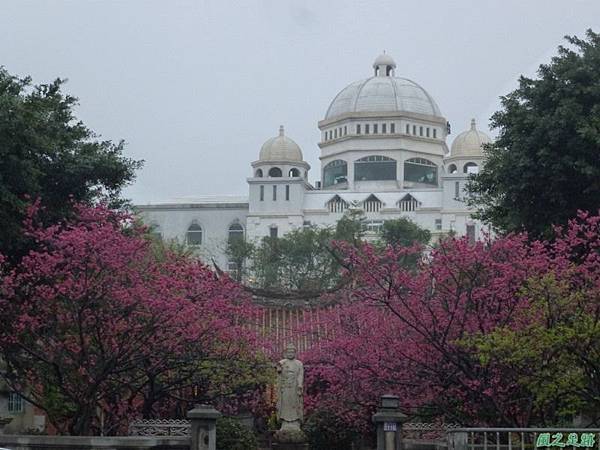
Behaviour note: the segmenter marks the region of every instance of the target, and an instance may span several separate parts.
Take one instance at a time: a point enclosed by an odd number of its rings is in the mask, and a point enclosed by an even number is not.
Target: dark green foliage
[[[266,237],[257,245],[241,242],[229,246],[228,254],[231,259],[239,263],[239,267],[248,267],[247,278],[250,285],[276,293],[287,292],[321,293],[338,287],[342,281],[340,272],[342,268],[342,258],[333,242],[346,242],[359,248],[362,244],[365,232],[365,220],[361,210],[349,210],[338,222],[335,228],[304,227],[300,229],[296,229],[278,238]],[[415,241],[425,244],[430,241],[430,233],[407,219],[384,221],[382,238],[385,244],[411,246]],[[408,263],[415,265],[414,256]]]
[[[424,245],[428,244],[431,238],[431,234],[429,230],[423,229],[409,219],[403,218],[399,219],[389,220],[384,221],[381,236],[382,241],[387,245],[408,247],[412,245],[416,242]]]
[[[526,230],[533,236],[547,235],[553,224],[563,224],[580,209],[595,212],[600,206],[600,35],[588,30],[585,39],[566,37],[572,48],[559,47],[558,54],[547,64],[541,65],[536,80],[521,76],[518,88],[502,98],[502,109],[492,116],[492,126],[499,130],[498,140],[487,148],[487,164],[467,186],[472,195],[471,205],[479,207],[478,217],[505,232]]]
[[[247,264],[248,259],[250,259],[256,250],[254,245],[242,238],[238,239],[230,239],[227,245],[226,251],[229,261],[235,263],[235,270],[230,271],[230,275],[238,282],[242,280],[246,274]]]
[[[216,426],[216,446],[217,450],[258,450],[258,445],[256,437],[253,431],[232,418],[218,418]]]
[[[333,287],[339,278],[339,264],[331,248],[331,242],[334,236],[333,232],[328,229],[312,227],[307,227],[294,230],[279,238],[266,237],[254,251],[251,266],[254,283],[260,287],[294,291],[306,290],[311,291],[324,290]]]
[[[41,198],[45,210],[43,219],[49,222],[59,220],[70,213],[71,201],[90,202],[103,198],[110,202],[118,202],[121,189],[132,181],[141,163],[122,156],[124,142],[99,141],[96,135],[74,116],[74,109],[78,100],[60,91],[64,81],[59,79],[47,84],[32,86],[30,78],[17,79],[0,66],[0,229],[0,252],[16,258],[28,249],[20,231],[25,209],[31,200]]]
[[[348,427],[348,425],[340,421],[336,416],[325,411],[317,411],[308,417],[306,422],[303,428],[309,440],[310,450],[348,450],[352,448],[352,444],[360,441],[362,437],[359,432]]]
[[[358,210],[350,209],[344,215],[336,224],[334,236],[336,240],[348,242],[355,246],[358,246],[364,237],[365,219],[362,211]]]

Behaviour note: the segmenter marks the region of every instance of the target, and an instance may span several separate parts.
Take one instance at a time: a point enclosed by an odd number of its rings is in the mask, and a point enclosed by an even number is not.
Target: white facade
[[[370,231],[376,231],[385,220],[405,217],[430,230],[435,238],[451,231],[475,239],[482,235],[482,224],[472,219],[464,199],[464,189],[470,173],[477,172],[484,162],[482,145],[490,142],[490,137],[477,129],[473,119],[470,129],[458,135],[449,150],[447,146],[448,122],[431,96],[420,86],[412,81],[395,76],[395,63],[389,55],[378,56],[373,66],[374,76],[352,83],[336,95],[318,126],[321,132],[320,151],[320,180],[315,187],[308,183],[309,165],[304,161],[301,149],[280,127],[279,134],[265,142],[260,151],[258,160],[251,163],[252,171],[248,179],[249,195],[244,198],[230,197],[192,198],[161,204],[137,206],[143,219],[165,238],[195,244],[199,255],[207,262],[213,260],[223,268],[228,267],[225,252],[229,235],[243,232],[247,240],[257,240],[270,235],[280,236],[293,229],[307,225],[334,226],[348,208],[363,209]]]

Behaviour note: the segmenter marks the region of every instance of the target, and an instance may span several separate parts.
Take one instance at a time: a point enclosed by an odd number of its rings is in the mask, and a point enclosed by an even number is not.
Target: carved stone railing
[[[445,440],[447,432],[448,432],[462,427],[458,424],[432,423],[404,423],[402,429],[403,439],[426,440]]]
[[[184,436],[186,437],[190,435],[191,423],[189,420],[181,419],[140,419],[130,423],[128,433],[131,436],[151,436],[155,437],[162,436]]]

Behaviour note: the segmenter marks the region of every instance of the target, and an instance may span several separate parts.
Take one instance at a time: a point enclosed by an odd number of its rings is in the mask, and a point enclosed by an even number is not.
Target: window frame
[[[406,160],[405,159],[403,167],[404,171],[403,182],[406,182],[422,184],[433,186],[439,186],[439,167],[433,162],[427,159],[418,157],[414,157]],[[419,167],[427,167],[433,169],[434,177],[434,182],[420,181],[406,178],[409,172],[407,169],[407,164],[411,167],[411,165]]]
[[[245,230],[242,224],[238,222],[234,222],[229,225],[227,232],[227,241],[229,245],[236,239],[245,240]]]
[[[204,232],[203,228],[199,225],[197,221],[194,220],[189,226],[186,231],[185,241],[187,246],[194,247],[198,247],[202,245],[204,237]],[[195,243],[190,243],[190,234],[195,235],[199,235],[199,242]]]
[[[10,391],[8,395],[7,402],[7,412],[10,414],[19,414],[24,412],[25,408],[25,401],[23,397],[18,393],[14,391]]]
[[[398,162],[395,159],[381,155],[371,155],[354,160],[354,181],[395,181],[397,178],[397,166]],[[373,165],[374,164],[379,164],[382,169],[384,164],[389,165],[389,167],[385,167],[385,170],[391,172],[385,176],[374,178],[368,177],[364,179],[358,178],[369,173],[364,171],[367,164]],[[391,169],[393,163],[393,171]],[[372,166],[371,170],[375,170]]]

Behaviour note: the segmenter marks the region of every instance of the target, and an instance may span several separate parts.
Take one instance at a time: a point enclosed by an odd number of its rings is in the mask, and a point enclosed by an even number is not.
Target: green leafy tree
[[[348,209],[341,219],[336,224],[334,236],[336,240],[348,242],[355,246],[359,246],[364,237],[366,219],[365,219],[363,211],[358,209]]]
[[[255,251],[252,263],[252,272],[257,285],[264,288],[274,288],[286,291],[314,291],[325,290],[333,287],[339,279],[339,264],[331,247],[331,243],[334,237],[332,230],[325,228],[306,227],[293,230],[279,238],[266,237]]]
[[[249,428],[241,424],[233,418],[223,417],[217,420],[216,433],[216,446],[217,450],[258,450],[258,441],[253,431]]]
[[[361,245],[364,233],[364,216],[360,210],[348,210],[335,226],[326,228],[311,226],[293,230],[281,237],[265,237],[259,243],[241,248],[230,247],[228,254],[247,260],[247,279],[250,289],[257,295],[274,297],[283,296],[293,296],[305,298],[317,297],[323,293],[336,290],[343,281],[340,275],[342,261],[334,241],[343,241],[355,246]]]
[[[579,210],[597,211],[600,204],[600,87],[600,35],[588,29],[585,39],[566,36],[570,48],[560,46],[549,64],[540,65],[537,78],[533,79],[521,76],[518,89],[501,98],[502,109],[492,116],[492,126],[499,131],[497,140],[486,148],[487,159],[486,166],[469,182],[468,189],[472,194],[471,203],[479,208],[477,216],[502,231],[514,231],[525,230],[535,236],[548,234],[552,224],[563,224]]]
[[[506,383],[520,385],[523,392],[528,393],[531,403],[530,410],[544,425],[569,424],[576,415],[582,415],[592,423],[600,418],[597,412],[600,407],[600,383],[598,376],[600,365],[600,319],[598,303],[599,295],[596,287],[588,286],[573,286],[550,273],[542,277],[532,278],[521,290],[520,295],[531,299],[530,307],[521,313],[522,328],[501,327],[486,335],[476,335],[464,340],[470,348],[475,348],[484,367],[497,368],[506,374]]]
[[[388,220],[384,221],[381,234],[381,238],[384,243],[388,245],[405,247],[413,245],[416,242],[424,245],[428,244],[431,238],[431,234],[430,231],[422,228],[410,220],[405,218],[399,218],[401,219]]]
[[[234,271],[230,271],[231,276],[237,281],[239,282],[243,280],[247,273],[247,261],[251,258],[255,251],[255,247],[253,243],[245,240],[243,236],[239,238],[229,239],[225,252],[230,262],[234,263],[235,267]]]
[[[11,257],[18,257],[28,249],[22,234],[22,222],[31,199],[40,198],[45,209],[43,221],[54,222],[69,215],[73,202],[91,203],[101,198],[116,203],[124,186],[133,181],[137,169],[141,167],[141,163],[123,156],[124,143],[101,140],[75,116],[74,109],[77,104],[77,99],[61,91],[65,80],[58,79],[48,84],[32,85],[31,78],[16,78],[0,66],[0,192],[0,252]]]

